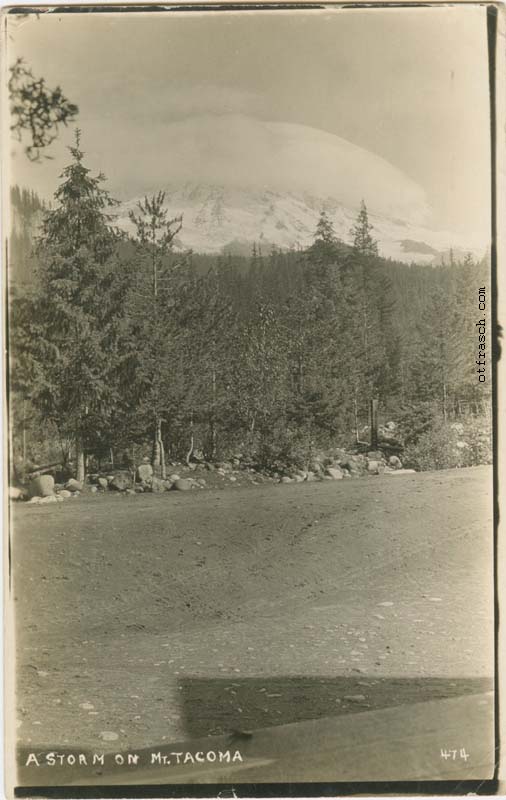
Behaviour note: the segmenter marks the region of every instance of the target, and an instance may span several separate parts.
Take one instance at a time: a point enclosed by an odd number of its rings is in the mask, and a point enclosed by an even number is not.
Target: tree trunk
[[[82,441],[79,436],[76,439],[76,480],[79,482],[84,484],[86,476],[86,465],[85,454],[83,446]]]
[[[212,403],[210,423],[210,430],[211,448],[210,457],[212,461],[216,458],[217,448],[217,432],[215,416],[217,391],[216,370],[213,361],[211,381],[212,395]],[[213,353],[214,355],[214,348]]]
[[[23,398],[22,411],[22,463],[24,469],[26,462],[26,403],[25,398]]]
[[[190,465],[190,460],[194,450],[194,443],[193,420],[193,411],[190,417],[190,446],[188,452],[186,456],[186,462],[189,467]]]
[[[162,437],[162,418],[157,418],[155,426],[152,453],[152,465],[154,473],[159,477],[166,478],[165,457],[164,447]]]

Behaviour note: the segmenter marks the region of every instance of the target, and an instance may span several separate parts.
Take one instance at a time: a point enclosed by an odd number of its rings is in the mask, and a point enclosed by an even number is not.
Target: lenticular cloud
[[[413,223],[423,223],[430,213],[423,190],[405,174],[384,159],[337,136],[321,130],[298,124],[263,121],[242,115],[201,115],[163,126],[163,134],[165,159],[158,158],[156,181],[164,183],[196,180],[217,185],[272,189],[279,192],[306,192],[319,197],[333,197],[348,206],[357,207],[363,197],[373,212]]]

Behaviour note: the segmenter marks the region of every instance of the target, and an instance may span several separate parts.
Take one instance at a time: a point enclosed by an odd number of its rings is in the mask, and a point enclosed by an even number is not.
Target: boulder
[[[59,491],[58,496],[65,499],[70,497],[72,493],[69,490],[65,489],[61,489],[63,490]]]
[[[338,461],[346,460],[348,457],[346,451],[341,448],[337,448],[333,451],[334,453],[334,460],[340,462]]]
[[[152,493],[164,493],[167,489],[166,483],[163,479],[153,476],[151,480],[151,484],[150,485]]]
[[[97,481],[97,485],[102,489],[104,490],[108,489],[109,484],[106,478],[100,477],[99,477]]]
[[[23,490],[20,489],[16,487],[9,487],[9,499],[12,500],[21,500],[25,497]]]
[[[393,471],[388,471],[387,475],[398,476],[396,475],[411,474],[416,474],[416,470],[412,469],[407,469],[401,468],[403,469],[397,469]]]
[[[55,483],[54,478],[50,475],[40,475],[31,481],[28,492],[31,497],[43,497],[52,496],[54,493],[54,489]]]
[[[124,491],[128,488],[131,488],[132,483],[131,479],[127,474],[123,473],[119,473],[114,475],[112,479],[109,483],[109,489],[117,491]]]
[[[402,467],[402,463],[398,456],[392,455],[389,459],[389,466],[394,469],[401,469]]]
[[[51,495],[44,496],[39,498],[38,503],[41,504],[45,504],[57,502],[63,500],[57,496],[53,494]]]
[[[326,470],[326,475],[332,479],[335,480],[339,480],[343,478],[343,473],[341,469],[337,466],[335,467],[328,466]]]
[[[369,460],[378,461],[378,462],[383,460],[383,454],[379,451],[371,451],[367,453],[367,456]]]
[[[125,494],[130,495],[135,495],[136,493],[136,491],[135,490],[131,488],[127,488],[125,491]]]
[[[192,489],[192,481],[188,479],[184,479],[179,478],[174,482],[173,489],[181,491],[187,491]]]
[[[150,463],[144,463],[139,465],[136,472],[137,477],[137,481],[141,483],[149,483],[153,476],[153,469]]]
[[[83,486],[81,482],[80,482],[75,479],[71,478],[65,485],[65,489],[71,492],[82,491]]]
[[[379,474],[379,469],[380,463],[376,460],[370,460],[368,463],[367,468],[369,473],[372,474]]]
[[[293,479],[287,476],[283,476],[280,481],[281,483],[285,483],[285,484],[294,482],[293,481]]]
[[[174,483],[181,478],[180,477],[178,474],[172,474],[169,476],[169,480],[173,483]]]
[[[232,471],[232,464],[229,462],[215,462],[215,467],[222,470],[227,471]]]

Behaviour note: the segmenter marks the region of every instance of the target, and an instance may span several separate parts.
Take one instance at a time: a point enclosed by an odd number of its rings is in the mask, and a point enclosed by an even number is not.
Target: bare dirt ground
[[[84,497],[46,508],[17,505],[12,509],[12,591],[16,616],[18,741],[23,752],[56,749],[122,751],[321,718],[490,691],[493,677],[492,474],[488,467],[452,471],[323,482],[156,495]]]

